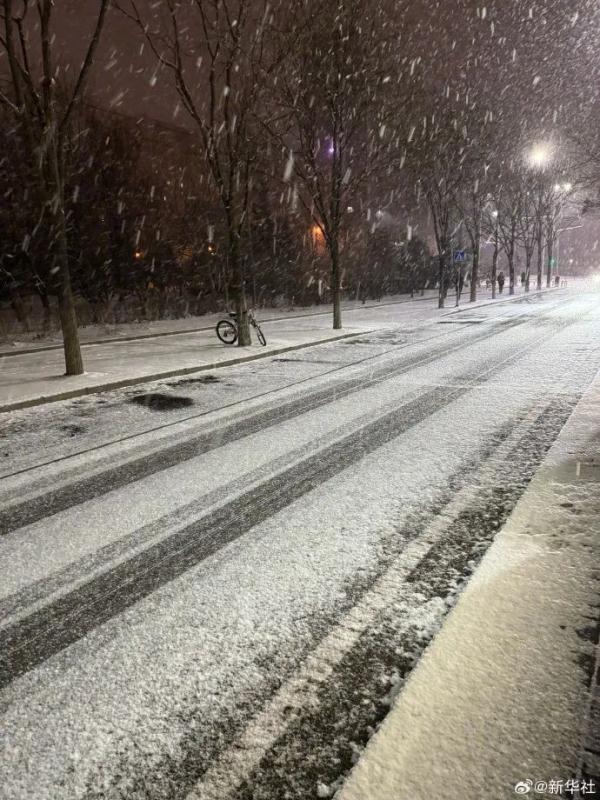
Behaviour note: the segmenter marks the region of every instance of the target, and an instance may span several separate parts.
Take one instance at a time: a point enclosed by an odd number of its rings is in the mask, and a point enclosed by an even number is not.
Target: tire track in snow
[[[477,469],[475,476],[400,554],[340,622],[321,642],[294,676],[288,680],[231,745],[188,790],[177,795],[188,800],[245,800],[249,798],[286,797],[293,798],[313,796],[319,779],[326,783],[337,778],[327,757],[321,758],[320,750],[336,749],[332,727],[343,740],[346,728],[334,725],[337,673],[341,673],[340,683],[345,684],[352,678],[354,687],[364,678],[353,670],[344,673],[343,664],[376,629],[381,616],[386,618],[402,639],[421,616],[421,605],[414,601],[415,582],[421,581],[430,590],[422,592],[428,599],[436,596],[433,561],[439,574],[445,558],[453,558],[453,552],[441,557],[447,539],[460,538],[461,527],[467,526],[474,538],[491,539],[518,500],[554,438],[546,433],[547,419],[551,417],[559,431],[576,403],[576,397],[568,403],[537,403],[526,417]],[[498,500],[493,491],[498,475],[507,471],[515,476],[516,482],[510,497],[510,507],[504,504],[504,495]],[[534,459],[528,458],[527,451],[519,457],[522,442],[536,437],[541,431],[544,445]],[[499,503],[502,507],[502,519],[493,515],[487,521],[484,514]],[[490,526],[490,531],[474,532],[472,515],[479,526]],[[391,639],[386,648],[393,650],[398,643]],[[373,650],[381,660],[381,645]],[[149,792],[149,799],[160,795]],[[325,696],[328,708],[323,709]]]
[[[437,387],[344,437],[335,443],[282,471],[261,485],[242,494],[231,502],[154,544],[145,550],[31,614],[24,619],[0,630],[0,689],[124,611],[160,587],[176,578],[251,529],[410,428],[422,422],[486,381],[494,374],[520,359],[548,337],[546,333],[486,370],[459,376],[451,387]]]
[[[198,520],[214,509],[231,502],[237,496],[265,482],[275,475],[339,440],[356,430],[373,421],[373,413],[367,412],[342,424],[328,432],[320,432],[318,440],[314,439],[276,458],[272,458],[256,469],[235,478],[235,482],[222,485],[206,494],[201,494],[189,502],[116,539],[93,550],[40,578],[30,582],[14,592],[0,598],[0,628],[13,624],[65,593],[87,582],[97,575],[108,570],[157,541]],[[426,387],[422,386],[402,397],[401,403],[405,403],[421,396]],[[399,406],[394,400],[378,408],[379,416]]]
[[[370,366],[367,375],[363,374],[338,382],[333,385],[307,394],[279,406],[244,417],[213,431],[195,436],[184,442],[164,447],[155,453],[147,454],[60,487],[16,501],[0,510],[0,535],[5,535],[86,501],[91,500],[213,450],[286,421],[353,393],[384,379],[390,379],[474,345],[493,337],[499,332],[495,326],[490,330],[471,336],[465,341],[411,357],[392,367],[388,364],[375,370]],[[502,323],[501,332],[532,322],[528,312],[513,320]]]

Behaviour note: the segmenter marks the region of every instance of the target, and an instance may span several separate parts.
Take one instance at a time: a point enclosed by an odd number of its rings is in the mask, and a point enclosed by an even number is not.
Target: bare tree
[[[341,328],[341,279],[343,272],[340,256],[342,234],[350,219],[360,189],[377,168],[378,158],[387,147],[384,96],[392,91],[385,73],[385,57],[386,47],[382,23],[383,11],[378,5],[359,0],[350,0],[343,4],[329,4],[319,0],[293,2],[294,23],[281,39],[280,48],[290,54],[274,85],[274,105],[279,111],[267,127],[284,154],[284,180],[289,184],[291,201],[300,201],[326,247],[330,262],[334,329]]]
[[[489,112],[484,114],[475,99],[467,100],[468,112],[463,120],[463,135],[465,139],[465,149],[462,164],[457,165],[461,175],[461,181],[456,191],[455,203],[463,220],[472,252],[472,265],[470,295],[470,302],[476,302],[479,277],[481,238],[486,232],[496,240],[497,236],[497,215],[492,214],[497,210],[490,208],[491,194],[498,181],[498,164],[502,159],[502,152],[505,146],[498,132],[498,127],[491,124]],[[475,96],[474,91],[469,90],[467,97]],[[496,265],[498,255],[496,250]]]
[[[491,279],[492,299],[495,299],[496,295],[497,271],[498,261],[501,249],[499,230],[499,213],[494,204],[490,196],[488,196],[488,200],[484,208],[484,212],[482,218],[482,229],[493,246],[492,265]]]
[[[267,77],[277,65],[269,45],[274,15],[269,0],[199,0],[185,5],[175,0],[165,0],[161,7],[135,0],[124,0],[119,7],[141,30],[160,65],[171,72],[179,98],[198,134],[201,148],[222,205],[227,238],[227,254],[239,331],[238,344],[243,346],[251,344],[246,302],[244,264],[240,250],[253,184],[258,144],[255,137],[259,99]]]
[[[449,285],[453,242],[453,225],[456,221],[456,199],[460,190],[465,152],[464,133],[458,116],[450,106],[441,105],[440,111],[423,116],[423,122],[418,134],[415,127],[411,127],[408,135],[407,156],[408,165],[416,183],[418,193],[424,195],[430,214],[436,241],[438,260],[439,308],[443,308]]]
[[[35,164],[36,186],[41,215],[34,232],[46,229],[48,246],[54,265],[51,272],[57,275],[57,290],[67,376],[84,373],[71,282],[68,253],[68,224],[65,212],[65,149],[72,113],[83,92],[97,49],[111,0],[98,0],[95,21],[83,62],[72,88],[66,97],[59,97],[52,27],[54,7],[52,0],[19,0],[2,0],[1,15],[3,30],[0,43],[7,57],[9,72],[9,84],[6,92],[0,92],[0,102],[11,111],[24,138],[31,163]],[[38,49],[41,54],[41,76],[37,75],[34,66]],[[37,25],[29,25],[29,13],[37,15]]]
[[[525,291],[529,293],[531,268],[536,243],[538,238],[539,218],[536,207],[534,180],[526,173],[521,176],[515,186],[517,209],[517,240],[525,256]]]
[[[552,270],[554,262],[554,252],[560,232],[580,226],[580,219],[578,211],[571,219],[570,226],[561,228],[561,221],[564,226],[564,212],[569,203],[573,200],[576,189],[572,182],[557,182],[548,188],[544,219],[547,248],[547,266],[546,285],[550,287],[552,279]]]
[[[464,224],[472,251],[472,265],[470,291],[470,302],[475,302],[477,298],[477,289],[479,278],[479,271],[480,253],[484,211],[487,200],[487,195],[484,188],[485,170],[481,170],[481,177],[470,176],[470,184],[468,188],[461,190],[455,200],[456,205]]]
[[[547,281],[547,286],[550,286],[553,257],[552,253],[559,219],[572,191],[572,184],[556,183],[560,171],[543,169],[535,172],[532,177],[529,196],[532,209],[530,222],[534,229],[533,236],[535,245],[537,249],[537,278],[536,283],[538,291],[542,288],[543,274],[544,246],[548,246]]]
[[[548,199],[547,188],[547,181],[544,180],[544,176],[538,176],[535,185],[533,192],[533,203],[535,219],[535,241],[537,256],[536,283],[536,287],[538,291],[542,289],[543,275],[543,256],[545,244],[545,230],[544,221],[546,213]]]
[[[513,295],[515,291],[515,259],[517,246],[520,208],[520,195],[519,180],[513,171],[509,168],[505,173],[496,192],[496,206],[498,213],[497,223],[499,240],[508,262],[509,274],[509,294]]]

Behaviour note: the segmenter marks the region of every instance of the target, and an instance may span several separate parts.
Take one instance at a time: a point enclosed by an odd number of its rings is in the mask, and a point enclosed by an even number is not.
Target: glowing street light
[[[532,146],[527,155],[528,162],[531,167],[539,169],[543,169],[552,161],[553,153],[553,148],[550,144],[541,142]]]
[[[320,252],[324,251],[325,247],[325,239],[323,231],[320,225],[314,224],[310,229],[313,246],[316,252]]]

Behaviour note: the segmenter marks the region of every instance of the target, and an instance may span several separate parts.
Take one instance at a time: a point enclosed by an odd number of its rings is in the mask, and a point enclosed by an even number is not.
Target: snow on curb
[[[104,392],[159,380],[213,370],[236,365],[293,351],[330,343],[358,336],[363,336],[373,332],[369,330],[354,331],[354,332],[282,347],[267,348],[257,353],[236,358],[166,371],[146,374],[124,379],[110,380],[99,384],[85,385],[69,390],[53,394],[43,395],[0,405],[0,413],[12,411]]]
[[[566,780],[575,775],[581,752],[584,717],[589,705],[585,661],[592,647],[581,630],[597,617],[597,560],[600,537],[600,378],[596,380],[577,407],[503,530],[497,537],[459,601],[409,679],[392,710],[337,796],[338,800],[417,800],[434,797],[461,800],[514,798],[517,782],[540,782],[540,797],[553,779]]]
[[[533,291],[525,294],[521,293],[502,297],[480,301],[459,306],[441,316],[450,316],[456,314],[463,313],[470,310],[482,308],[494,305],[499,305],[517,301],[521,301],[529,299],[536,296],[540,296],[555,291],[555,287],[551,287],[545,289]]]
[[[162,330],[158,328],[152,332],[127,334],[81,340],[81,347],[120,343],[194,334],[213,331],[219,318],[225,316],[226,312],[221,315],[202,315],[207,317],[214,316],[210,323],[199,327],[181,327],[169,330]],[[420,296],[411,298],[407,295],[402,299],[395,299],[356,305],[342,306],[342,313],[351,313],[395,305],[403,305],[409,303],[438,299],[435,295]],[[332,310],[328,307],[327,310],[300,312],[291,311],[281,316],[267,317],[261,317],[260,322],[261,326],[276,322],[284,322],[299,319],[332,315]],[[0,349],[0,358],[34,354],[64,349],[61,341],[55,344],[41,345],[22,349],[18,348],[9,350]],[[172,322],[185,323],[186,318],[181,318]],[[135,323],[124,323],[126,327]]]

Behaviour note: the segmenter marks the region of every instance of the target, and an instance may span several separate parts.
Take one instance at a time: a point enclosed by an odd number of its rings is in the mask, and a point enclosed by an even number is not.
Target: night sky
[[[396,38],[398,82],[411,81],[417,94],[426,90],[441,91],[445,85],[476,93],[479,102],[494,110],[495,119],[513,123],[514,132],[525,141],[570,136],[596,103],[596,87],[600,62],[600,12],[595,2],[572,2],[568,0],[543,0],[513,1],[441,0],[437,2],[398,0],[394,5],[398,26],[391,34]],[[109,14],[87,92],[89,102],[120,114],[154,119],[175,127],[189,127],[189,121],[179,103],[168,71],[157,69],[156,60],[134,24],[113,7]],[[79,66],[95,19],[97,4],[92,0],[59,0],[55,6],[54,31],[56,38],[55,56],[67,77]],[[587,230],[565,235],[565,248],[570,241],[582,244],[573,256],[595,260],[598,235],[596,223],[586,223]],[[141,0],[140,7],[150,14],[160,14],[162,4]]]
[[[395,3],[398,22],[398,71],[406,73],[406,80],[478,84],[490,104],[504,103],[545,127],[568,126],[575,112],[595,98],[595,81],[598,70],[598,42],[600,30],[600,14],[595,3],[555,0],[478,3],[474,0],[402,1]],[[110,13],[88,91],[98,103],[134,115],[144,115],[185,126],[185,115],[177,110],[177,101],[168,75],[156,69],[155,59],[133,24],[114,8]],[[65,66],[76,64],[81,57],[93,22],[96,3],[92,0],[58,0],[54,28],[62,61]],[[414,59],[420,59],[411,76],[405,66]],[[141,0],[140,7],[160,7],[156,2]]]

